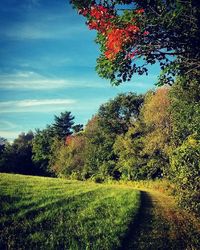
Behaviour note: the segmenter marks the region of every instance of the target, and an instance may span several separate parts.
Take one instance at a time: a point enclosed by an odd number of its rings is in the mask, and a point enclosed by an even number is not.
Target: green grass
[[[128,232],[129,226],[136,216],[139,210],[140,204],[140,192],[133,190],[133,188],[83,182],[52,178],[26,176],[7,174],[0,174],[0,249],[99,249],[113,249],[118,248]]]

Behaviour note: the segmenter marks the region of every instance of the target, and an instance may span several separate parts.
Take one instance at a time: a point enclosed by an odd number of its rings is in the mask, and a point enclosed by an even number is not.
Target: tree
[[[67,111],[63,112],[61,112],[60,116],[55,116],[54,118],[54,122],[52,126],[52,127],[54,131],[55,136],[59,138],[60,140],[65,141],[66,137],[71,134],[72,134],[72,127],[74,123],[73,120],[74,120],[74,116],[72,116],[71,112]]]
[[[154,92],[150,91],[146,95],[143,107],[141,112],[143,123],[145,124],[144,143],[144,150],[143,148],[144,153],[148,155],[148,161],[147,165],[153,172],[157,173],[157,177],[161,176],[164,172],[166,176],[168,174],[169,154],[171,143],[172,126],[172,122],[171,115],[169,109],[171,105],[169,95],[169,87],[163,87],[158,89]]]
[[[0,172],[7,172],[9,171],[8,166],[6,166],[7,164],[6,163],[7,159],[6,154],[6,149],[8,146],[9,145],[10,145],[6,138],[0,137]]]
[[[151,92],[147,93],[144,104],[142,109],[142,113],[144,124],[145,122],[147,132],[146,135],[146,145],[145,147],[147,152],[152,152],[152,153],[158,150],[164,153],[165,151],[165,154],[170,143],[170,139],[172,130],[172,125],[171,116],[169,110],[170,104],[170,100],[168,95],[169,93],[169,88],[163,87],[158,89],[157,88],[156,92]]]
[[[96,42],[100,44],[100,49],[101,53],[97,61],[97,71],[100,76],[111,80],[111,84],[119,84],[123,81],[130,80],[134,73],[143,74],[147,74],[148,70],[146,66],[158,62],[160,64],[162,71],[160,78],[160,84],[169,83],[171,84],[174,80],[174,76],[181,76],[185,75],[189,80],[192,77],[199,78],[199,65],[200,51],[199,47],[200,41],[199,29],[200,7],[199,1],[193,0],[179,1],[181,0],[157,0],[153,1],[145,0],[137,0],[133,1],[127,0],[100,1],[86,0],[82,1],[78,0],[71,0],[73,6],[78,9],[79,13],[87,18],[87,24],[89,28],[97,30],[97,37]],[[120,6],[124,4],[124,8]]]
[[[170,140],[172,127],[171,120],[171,116],[169,111],[170,101],[168,94],[169,88],[164,87],[158,89],[155,91],[149,91],[145,96],[143,106],[141,107],[139,115],[129,125],[127,132],[117,136],[113,148],[117,158],[116,163],[118,169],[121,173],[123,178],[130,180],[146,179],[152,179],[162,177],[163,172],[168,172],[168,153],[170,146]]]
[[[0,137],[0,156],[2,154],[3,150],[4,150],[7,143],[7,139],[2,137]]]
[[[114,136],[126,133],[127,132],[129,127],[137,118],[139,114],[139,112],[143,102],[143,96],[141,95],[137,95],[134,93],[128,92],[130,93],[124,94],[120,94],[112,100],[111,100],[104,104],[100,106],[98,113],[100,125],[105,132],[109,134]]]
[[[69,139],[66,144],[62,144],[62,142],[57,139],[54,142],[51,149],[52,157],[49,164],[51,169],[55,174],[57,176],[64,176],[72,178],[72,177],[78,179],[83,179],[84,168],[85,162],[85,147],[86,143],[84,134],[79,133],[79,134],[71,136],[70,134]]]
[[[67,111],[63,112],[58,116],[55,116],[53,125],[47,125],[46,129],[40,130],[36,130],[35,139],[34,137],[33,144],[33,160],[36,165],[40,168],[42,174],[49,175],[53,174],[52,169],[52,165],[54,164],[54,158],[58,158],[57,157],[55,153],[56,152],[63,147],[64,147],[66,140],[67,137],[72,134],[72,130],[76,131],[77,132],[81,130],[83,126],[79,124],[74,126],[73,127],[74,121],[73,123],[74,116],[72,116],[71,112]]]
[[[200,160],[199,162],[200,156],[200,141],[194,133],[186,139],[179,147],[175,149],[170,158],[171,168],[170,167],[171,173],[171,180],[175,183],[176,187],[177,194],[178,200],[181,206],[190,211],[194,211],[198,216],[200,212],[200,202],[199,204],[200,194],[199,192],[200,188]]]
[[[78,133],[82,131],[83,131],[83,125],[82,124],[78,124],[73,126],[72,125],[73,133]]]
[[[89,176],[98,174],[99,178],[105,179],[109,177],[117,179],[121,176],[119,172],[116,168],[115,169],[117,157],[114,151],[113,146],[118,135],[125,134],[128,130],[129,126],[138,118],[140,108],[143,102],[143,96],[141,95],[137,96],[136,94],[132,93],[125,94],[120,94],[112,100],[110,100],[106,103],[100,106],[97,115],[90,120],[86,126],[85,131],[86,143],[86,147],[85,158],[86,156],[85,165]]]
[[[47,126],[44,130],[37,129],[33,140],[33,153],[32,157],[33,161],[40,170],[41,173],[39,174],[46,175],[46,174],[49,175],[50,173],[49,166],[49,162],[52,156],[51,153],[51,145],[53,144],[54,138],[54,130],[51,126]]]
[[[177,80],[177,81],[172,87],[169,94],[171,104],[170,109],[173,129],[172,127],[171,141],[174,148],[180,146],[187,137],[191,135],[196,133],[200,139],[200,125],[199,127],[200,121],[200,86],[198,81],[194,79],[190,79],[190,85],[184,84],[184,86],[180,86],[179,81],[185,82],[187,79],[182,78]]]
[[[101,170],[101,168],[104,164],[105,167],[106,162],[112,161],[115,158],[114,153],[112,147],[114,142],[112,137],[104,131],[100,125],[100,119],[98,115],[96,115],[90,120],[86,126],[85,131],[86,144],[85,157],[85,172],[86,176],[90,177],[94,175],[100,174]],[[104,179],[107,176],[103,176]]]
[[[30,131],[27,133],[22,133],[14,140],[12,144],[6,144],[3,152],[1,164],[2,164],[2,168],[4,172],[8,172],[24,174],[35,174],[36,170],[32,161],[32,141],[34,137],[33,133],[34,132]]]
[[[121,135],[117,137],[113,147],[114,151],[117,156],[117,168],[120,172],[122,176],[121,177],[122,179],[131,180],[136,180],[143,179],[147,178],[147,177],[149,173],[145,171],[145,167],[147,163],[147,158],[143,152],[144,146],[143,138],[144,134],[144,125],[138,120],[130,127],[128,131],[125,135]]]

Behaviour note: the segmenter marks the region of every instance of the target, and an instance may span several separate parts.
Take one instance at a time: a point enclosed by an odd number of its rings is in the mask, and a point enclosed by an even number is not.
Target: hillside
[[[0,195],[1,203],[0,236],[1,234],[0,245],[1,249],[116,249],[199,249],[200,245],[200,223],[191,215],[181,210],[176,205],[172,197],[155,190],[140,188],[135,189],[134,185],[101,184],[97,184],[89,182],[82,182],[63,179],[27,176],[8,174],[0,174]]]
[[[134,191],[130,188],[121,188],[113,186],[93,184],[85,182],[71,181],[62,179],[5,174],[0,174],[0,190],[1,208],[0,233],[1,237],[0,242],[0,249],[101,249],[112,249],[119,246],[128,229],[129,224],[134,218],[138,211],[140,202],[140,191]]]

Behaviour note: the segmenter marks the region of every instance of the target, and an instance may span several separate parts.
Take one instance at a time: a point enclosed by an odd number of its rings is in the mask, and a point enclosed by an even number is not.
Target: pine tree
[[[59,138],[57,139],[65,140],[68,135],[72,134],[72,127],[74,123],[73,119],[76,117],[72,116],[71,112],[67,111],[64,112],[61,112],[60,116],[55,116],[54,119],[55,121],[53,125],[54,134]]]

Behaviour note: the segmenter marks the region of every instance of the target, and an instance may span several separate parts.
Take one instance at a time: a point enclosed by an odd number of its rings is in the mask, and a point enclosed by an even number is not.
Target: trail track
[[[141,208],[138,216],[135,222],[130,226],[129,231],[123,241],[121,249],[146,249],[150,250],[163,249],[170,250],[168,249],[180,250],[188,249],[195,250],[200,250],[200,224],[195,217],[185,212],[178,208],[173,198],[162,193],[157,191],[147,190],[141,190]]]

